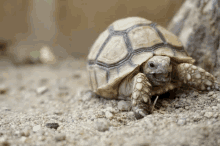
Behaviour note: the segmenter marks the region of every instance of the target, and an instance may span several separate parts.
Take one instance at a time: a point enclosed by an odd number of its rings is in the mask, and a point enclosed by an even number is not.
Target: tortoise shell
[[[122,79],[126,77],[141,65],[153,56],[168,56],[172,59],[179,63],[184,62],[189,63],[193,63],[194,61],[187,53],[183,47],[181,42],[175,35],[168,31],[164,28],[146,19],[138,17],[129,17],[127,18],[118,20],[114,22],[103,32],[99,36],[91,48],[90,52],[88,56],[88,64],[87,66],[90,82],[91,87],[94,92],[99,95],[108,98],[116,98],[118,91],[118,86]]]

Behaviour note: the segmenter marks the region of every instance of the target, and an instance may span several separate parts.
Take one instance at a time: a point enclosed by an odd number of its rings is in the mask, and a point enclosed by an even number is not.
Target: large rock
[[[220,4],[220,0],[187,0],[182,6],[179,11],[174,17],[167,28],[174,33],[180,38],[189,54],[191,56],[196,59],[196,64],[213,73],[217,76],[219,75],[218,71],[220,67],[220,50],[219,46],[220,32],[220,10],[219,8]]]

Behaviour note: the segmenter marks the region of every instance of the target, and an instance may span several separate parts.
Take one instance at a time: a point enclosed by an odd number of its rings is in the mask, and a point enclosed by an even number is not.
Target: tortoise
[[[179,39],[175,35],[164,28],[149,20],[138,17],[127,17],[129,18],[120,19],[114,22],[103,32],[99,36],[91,48],[88,58],[87,68],[92,91],[98,95],[110,99],[131,99],[132,109],[137,117],[141,118],[151,113],[152,104],[151,101],[151,97],[155,95],[159,95],[175,88],[180,88],[183,84],[201,90],[218,90],[219,86],[216,79],[213,75],[201,68],[194,65],[195,60],[189,56]]]

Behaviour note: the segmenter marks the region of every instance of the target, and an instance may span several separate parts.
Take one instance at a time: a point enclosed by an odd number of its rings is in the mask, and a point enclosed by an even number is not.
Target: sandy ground
[[[93,94],[89,90],[85,65],[85,61],[70,59],[55,66],[50,66],[42,65],[13,67],[12,65],[4,66],[0,67],[0,137],[0,146],[15,145],[86,145],[96,145],[100,146],[109,145],[142,146],[212,146],[220,146],[220,92],[216,91],[206,92],[200,92],[192,90],[187,90],[183,88],[175,90],[160,97],[157,102],[153,114],[149,115],[142,119],[136,120],[133,113],[130,110],[130,101],[108,100],[98,97]]]

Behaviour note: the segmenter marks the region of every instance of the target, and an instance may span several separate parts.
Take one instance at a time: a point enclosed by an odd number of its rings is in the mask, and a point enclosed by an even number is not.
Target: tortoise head
[[[171,78],[172,66],[170,62],[170,58],[166,56],[153,56],[152,58],[147,61],[143,64],[143,72],[147,77],[153,86],[160,86],[164,85],[169,82],[170,82]]]

